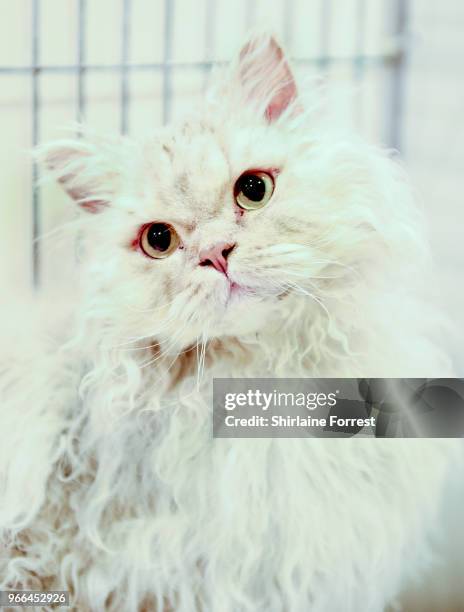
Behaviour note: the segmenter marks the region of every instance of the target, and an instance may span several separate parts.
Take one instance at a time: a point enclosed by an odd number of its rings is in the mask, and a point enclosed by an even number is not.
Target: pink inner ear
[[[274,38],[266,36],[258,37],[248,42],[242,50],[239,57],[240,67],[240,77],[246,96],[250,100],[267,101],[267,106],[264,113],[267,121],[271,123],[278,119],[297,96],[296,85],[292,73],[281,48]]]
[[[68,187],[67,183],[73,177],[68,174],[57,180],[62,186],[70,197],[77,202],[79,206],[88,212],[93,214],[101,212],[102,209],[108,206],[108,202],[104,200],[96,198],[94,199],[84,199],[87,194],[83,188],[73,187]]]
[[[265,114],[268,121],[273,122],[282,114],[297,96],[297,90],[293,75],[287,62],[283,52],[279,45],[272,39],[271,48],[273,53],[275,68],[275,78],[280,83],[280,87],[273,97],[268,106]]]
[[[296,88],[293,82],[292,83],[283,87],[274,97],[266,109],[265,115],[267,120],[271,123],[276,120],[296,97]]]
[[[103,208],[109,205],[108,204],[108,203],[102,200],[95,200],[91,201],[86,201],[79,204],[80,206],[88,212],[95,214],[96,213],[100,213],[102,209]]]

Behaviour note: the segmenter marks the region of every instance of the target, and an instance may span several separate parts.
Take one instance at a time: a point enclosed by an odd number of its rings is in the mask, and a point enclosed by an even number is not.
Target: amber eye
[[[170,224],[155,222],[145,227],[140,237],[140,246],[143,252],[148,256],[155,259],[161,259],[169,256],[177,249],[180,243],[180,239],[176,231]]]
[[[264,172],[249,172],[240,176],[235,185],[235,198],[237,205],[246,210],[254,210],[263,207],[270,199],[274,190],[274,182],[272,177],[268,174]]]

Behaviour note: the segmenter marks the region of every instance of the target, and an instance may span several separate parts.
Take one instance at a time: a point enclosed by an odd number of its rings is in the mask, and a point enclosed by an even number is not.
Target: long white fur
[[[87,258],[82,266],[80,300],[64,318],[62,307],[46,306],[55,333],[36,336],[29,330],[23,345],[16,329],[0,372],[0,526],[3,536],[0,587],[68,589],[76,610],[159,610],[229,612],[380,611],[432,561],[429,539],[433,536],[443,488],[459,447],[451,440],[344,440],[292,439],[239,440],[211,439],[211,381],[214,376],[452,376],[452,367],[433,334],[439,331],[440,317],[414,294],[427,255],[420,219],[403,173],[385,154],[348,133],[338,133],[317,106],[313,90],[286,101],[278,118],[265,119],[267,107],[289,84],[289,66],[270,36],[254,38],[200,108],[181,124],[165,128],[146,140],[65,141],[48,146],[44,153],[53,174],[79,203],[96,202],[97,214],[83,212],[79,220],[85,234]],[[233,199],[233,181],[248,168],[279,168],[275,194],[267,207],[236,220]],[[152,261],[130,247],[141,225],[154,220],[168,221],[178,228],[186,246],[164,261]],[[197,266],[199,249],[221,240],[238,242],[229,260],[230,275],[256,293],[229,305],[225,282],[215,270]]]

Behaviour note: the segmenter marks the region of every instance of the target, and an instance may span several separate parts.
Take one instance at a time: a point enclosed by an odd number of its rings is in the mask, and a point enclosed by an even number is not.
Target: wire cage
[[[73,121],[85,122],[99,129],[119,130],[123,134],[141,134],[168,122],[199,97],[206,85],[212,66],[230,59],[230,54],[248,30],[258,24],[269,24],[283,39],[299,71],[305,74],[315,73],[324,79],[354,84],[357,92],[353,100],[354,113],[361,130],[370,138],[395,149],[401,149],[403,89],[408,19],[408,0],[347,0],[337,4],[329,0],[247,0],[231,3],[224,0],[159,0],[152,2],[136,0],[24,0],[9,7],[2,21],[8,44],[0,48],[0,99],[2,119],[10,138],[22,149],[33,147],[55,135],[55,129]],[[3,181],[16,175],[22,183],[17,195],[9,182],[6,190],[16,202],[16,216],[3,214],[3,244],[23,242],[23,261],[14,268],[4,259],[4,272],[11,282],[42,286],[47,278],[55,278],[57,256],[46,258],[40,237],[64,220],[53,203],[59,196],[38,186],[39,168],[32,162],[15,156],[4,146]],[[11,43],[20,32],[19,41]]]

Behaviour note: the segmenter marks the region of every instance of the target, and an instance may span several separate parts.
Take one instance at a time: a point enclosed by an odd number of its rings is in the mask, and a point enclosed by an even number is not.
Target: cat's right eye
[[[274,188],[274,181],[271,175],[266,172],[258,171],[248,171],[240,176],[235,185],[234,191],[237,205],[241,208],[249,211],[261,208],[269,201],[273,194]]]
[[[180,239],[175,229],[167,223],[156,222],[146,225],[140,234],[139,244],[142,251],[148,256],[154,259],[160,259],[165,258],[172,254],[180,246]]]

